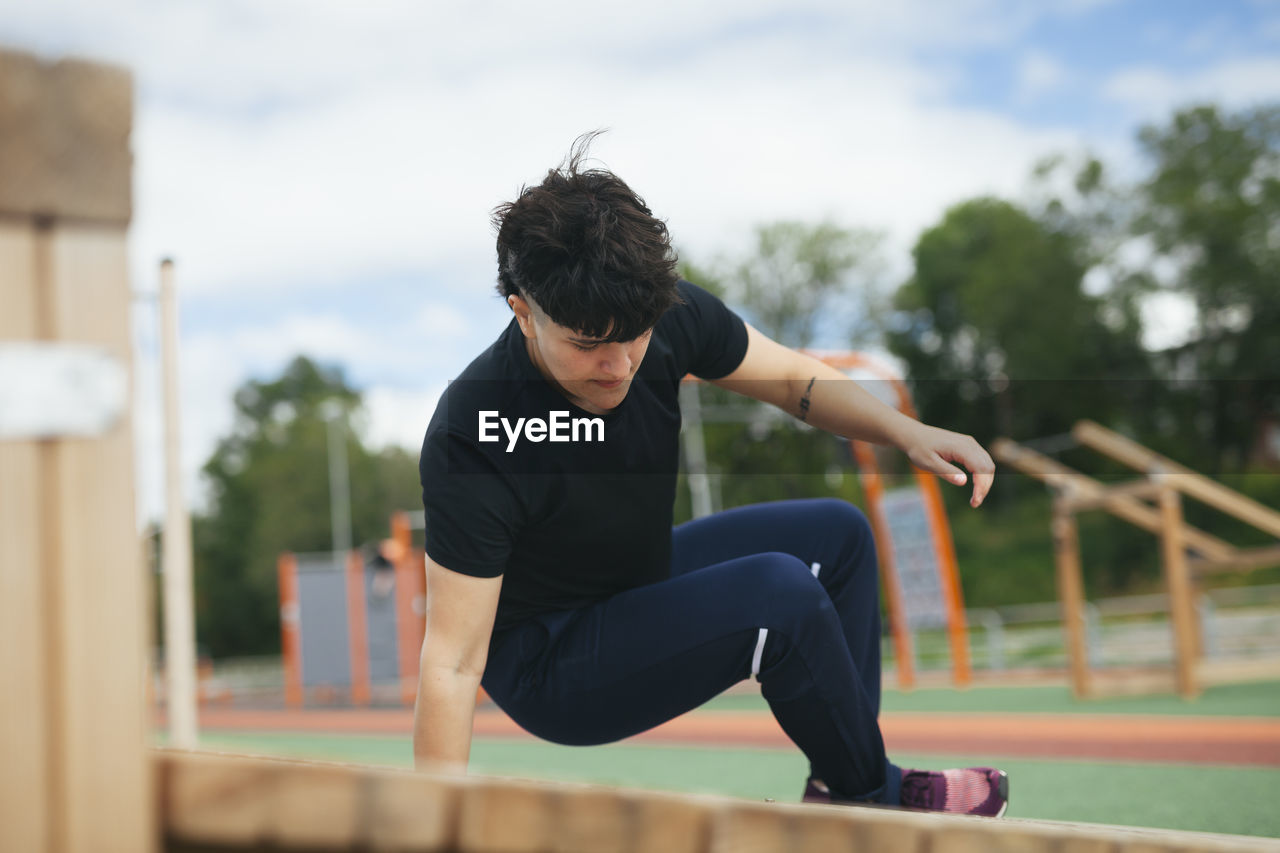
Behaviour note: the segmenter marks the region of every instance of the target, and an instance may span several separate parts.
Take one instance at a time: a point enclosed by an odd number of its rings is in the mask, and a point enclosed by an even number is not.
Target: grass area
[[[1107,762],[1038,761],[1018,759],[997,762],[1011,777],[1010,816],[1280,837],[1280,811],[1275,808],[1276,791],[1280,790],[1280,769]],[[757,800],[798,801],[808,765],[799,751],[658,746],[627,744],[582,748],[543,743],[477,738],[473,745],[471,767],[475,774],[585,782],[670,791],[722,794]],[[411,749],[408,737],[217,733],[203,736],[203,747],[238,752],[312,758],[401,767],[411,766]],[[906,766],[937,767],[990,763],[990,757],[899,755],[894,758]]]
[[[1186,701],[1172,694],[1075,700],[1067,687],[976,687],[965,690],[946,688],[917,689],[909,692],[885,690],[881,705],[884,711],[989,712],[1025,712],[1091,714],[1178,714],[1183,715],[1280,717],[1280,681],[1215,686],[1207,689],[1196,700]],[[718,697],[702,707],[715,710],[767,710],[767,705],[759,694],[738,694]]]

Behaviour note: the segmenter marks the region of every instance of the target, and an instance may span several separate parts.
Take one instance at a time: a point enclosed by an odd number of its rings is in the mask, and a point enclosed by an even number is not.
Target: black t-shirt
[[[482,578],[504,574],[494,633],[539,612],[574,608],[668,577],[680,423],[677,387],[686,373],[713,380],[734,371],[746,354],[747,336],[743,321],[714,296],[684,280],[678,285],[684,302],[672,308],[657,322],[646,354],[622,403],[606,415],[595,415],[573,405],[542,376],[529,358],[524,338],[514,318],[498,340],[473,361],[443,394],[426,433],[420,463],[428,556],[447,569]],[[538,419],[547,425],[542,431],[517,428],[518,418]]]

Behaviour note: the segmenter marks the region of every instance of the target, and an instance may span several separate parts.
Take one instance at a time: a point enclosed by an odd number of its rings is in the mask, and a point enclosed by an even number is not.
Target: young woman
[[[879,728],[880,644],[877,561],[869,525],[858,508],[836,500],[789,501],[738,508],[672,528],[680,420],[677,386],[687,373],[771,404],[833,434],[899,447],[918,466],[960,485],[973,473],[972,507],[980,505],[992,483],[995,464],[974,439],[919,423],[883,404],[837,371],[768,339],[707,292],[678,278],[666,228],[620,178],[606,171],[581,169],[589,137],[579,141],[567,162],[496,210],[499,289],[514,316],[506,331],[449,385],[427,430],[420,465],[426,521],[428,610],[414,733],[415,764],[425,770],[466,772],[477,686],[528,731],[552,742],[583,745],[616,742],[691,710],[743,679],[755,677],[779,724],[811,761],[804,801],[863,802],[997,816],[1007,807],[1007,776],[991,767],[938,771],[903,770],[887,759]]]

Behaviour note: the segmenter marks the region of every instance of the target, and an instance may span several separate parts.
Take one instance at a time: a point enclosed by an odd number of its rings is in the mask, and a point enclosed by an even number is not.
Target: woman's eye
[[[589,352],[595,349],[598,345],[595,344],[585,345],[574,343],[573,346],[577,349],[584,352]]]

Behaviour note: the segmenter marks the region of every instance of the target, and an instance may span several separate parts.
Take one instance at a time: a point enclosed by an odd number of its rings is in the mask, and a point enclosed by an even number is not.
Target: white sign
[[[0,342],[0,440],[29,440],[66,437],[91,437],[103,434],[119,420],[127,405],[128,377],[124,365],[102,348],[89,345],[58,342],[10,342]]]

